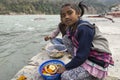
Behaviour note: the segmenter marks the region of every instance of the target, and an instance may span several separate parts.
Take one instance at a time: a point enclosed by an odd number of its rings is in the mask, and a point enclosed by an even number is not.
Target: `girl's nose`
[[[65,18],[69,18],[69,15],[66,15]]]

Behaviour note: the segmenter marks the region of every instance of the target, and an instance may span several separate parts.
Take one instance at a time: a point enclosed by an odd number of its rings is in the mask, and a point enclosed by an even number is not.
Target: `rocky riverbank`
[[[110,45],[110,47],[114,61],[115,61],[115,65],[114,66],[110,66],[109,71],[109,76],[104,80],[120,80],[120,58],[119,60],[120,56],[120,40],[119,42],[120,38],[120,28],[119,21],[120,23],[120,18],[114,19],[115,22],[113,23],[109,21],[105,20],[103,21],[105,22],[100,22],[96,20],[102,20],[100,19],[88,19],[92,22],[95,22],[103,33],[108,40]],[[27,65],[20,70],[11,80],[15,80],[21,75],[25,75],[27,78],[27,80],[42,80],[42,79],[39,74],[38,71],[38,66],[45,61],[50,59],[45,51],[42,52],[35,56],[33,58],[29,60],[28,65]],[[66,54],[63,58],[60,59],[66,63],[70,60]]]

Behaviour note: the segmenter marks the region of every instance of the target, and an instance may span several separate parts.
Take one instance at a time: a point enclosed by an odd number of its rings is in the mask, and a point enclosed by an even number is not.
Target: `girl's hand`
[[[64,66],[60,67],[59,67],[57,71],[57,73],[62,73],[66,70]]]
[[[52,38],[48,36],[47,36],[43,38],[45,39],[43,40],[47,41]]]

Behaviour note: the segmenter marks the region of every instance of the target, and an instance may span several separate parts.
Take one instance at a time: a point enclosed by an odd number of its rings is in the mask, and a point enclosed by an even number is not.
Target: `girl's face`
[[[61,20],[65,25],[70,26],[77,22],[79,18],[80,14],[77,14],[76,11],[69,6],[66,6],[62,8],[61,11]]]

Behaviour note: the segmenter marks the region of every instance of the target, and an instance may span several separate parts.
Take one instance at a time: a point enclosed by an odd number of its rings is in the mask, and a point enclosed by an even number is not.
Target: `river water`
[[[29,59],[33,57],[35,55],[42,51],[42,48],[49,42],[45,42],[43,38],[45,37],[43,36],[50,34],[57,26],[60,21],[59,15],[0,15],[0,80],[10,80],[21,68],[27,64]],[[112,22],[108,20],[104,19],[98,19],[92,18],[94,19],[89,19],[89,21],[98,23],[99,25],[103,25],[103,24],[107,26],[109,24],[112,26],[114,26]],[[119,19],[115,20],[118,21],[115,25],[119,24],[120,19],[118,20]],[[119,30],[118,28],[117,30]]]
[[[42,50],[41,48],[45,46],[46,42],[44,41],[43,37],[51,32],[52,32],[53,29],[55,29],[60,20],[58,15],[0,15],[0,80],[10,80],[17,72],[19,70],[25,65],[26,65],[29,59],[38,53]]]

